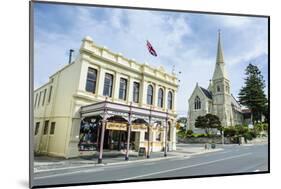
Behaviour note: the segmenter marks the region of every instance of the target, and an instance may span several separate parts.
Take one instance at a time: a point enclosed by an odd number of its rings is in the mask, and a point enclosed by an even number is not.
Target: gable
[[[208,98],[202,90],[201,87],[200,88],[197,84],[195,88],[192,93],[192,94],[189,99],[189,102],[194,101],[194,100],[196,97],[197,96],[202,100],[204,101],[211,100],[213,99]]]
[[[200,88],[206,97],[208,97],[211,101],[212,99],[212,93],[206,89],[202,87],[200,87]]]

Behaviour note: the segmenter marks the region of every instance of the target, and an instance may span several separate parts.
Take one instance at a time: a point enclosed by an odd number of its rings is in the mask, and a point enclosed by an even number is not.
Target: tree
[[[213,134],[215,134],[210,132],[213,131],[215,129],[221,130],[221,123],[219,119],[216,115],[208,114],[204,115],[206,116],[198,116],[195,122],[195,127],[198,128],[204,129],[206,134],[208,135]]]
[[[235,127],[231,126],[224,128],[224,136],[227,137],[233,137],[237,135],[237,129]]]
[[[244,85],[241,89],[238,95],[239,95],[239,101],[241,104],[246,106],[251,110],[252,114],[252,120],[253,124],[256,121],[261,120],[261,115],[265,113],[266,113],[267,109],[268,109],[266,96],[264,92],[265,84],[265,82],[261,73],[257,66],[250,64],[246,68],[245,72],[246,76]]]

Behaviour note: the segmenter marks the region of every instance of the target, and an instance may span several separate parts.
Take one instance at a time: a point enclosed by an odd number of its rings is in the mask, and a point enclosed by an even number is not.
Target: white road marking
[[[155,172],[141,175],[140,175],[133,177],[126,178],[122,179],[118,179],[121,181],[133,179],[155,175],[164,173],[171,172],[183,169],[190,168],[203,165],[215,163],[221,161],[232,159],[234,159],[240,157],[247,156],[253,153],[246,153],[244,154],[238,155],[226,158],[224,158],[216,160],[200,163],[192,165],[176,168],[162,171]]]
[[[148,166],[146,165],[154,165],[155,163],[154,161],[153,163],[148,163],[142,165]]]
[[[217,153],[220,154],[228,153],[230,151],[226,152],[228,151],[224,151],[222,152]]]
[[[77,173],[86,173],[95,172],[102,171],[105,169],[103,168],[96,168],[98,169],[88,170],[81,170],[72,172],[64,173],[59,173],[50,175],[37,177],[35,175],[34,179],[36,180],[37,179],[50,178],[54,177],[61,176],[69,175]]]

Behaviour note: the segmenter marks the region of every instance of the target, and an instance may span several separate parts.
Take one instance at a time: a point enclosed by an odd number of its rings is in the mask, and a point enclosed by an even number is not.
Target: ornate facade
[[[154,112],[150,120],[148,115],[139,115],[134,120],[130,120],[116,109],[109,114],[113,117],[108,117],[107,122],[111,122],[116,124],[108,124],[105,129],[104,138],[104,146],[109,149],[120,149],[126,140],[127,135],[121,125],[130,121],[137,121],[133,123],[143,123],[138,130],[134,125],[135,131],[131,135],[135,150],[142,147],[149,151],[159,151],[163,150],[164,146],[165,135],[167,135],[167,145],[170,150],[176,149],[176,131],[175,127],[176,115],[176,95],[178,87],[178,81],[175,75],[167,73],[162,67],[158,68],[154,68],[146,64],[142,64],[138,63],[134,60],[128,59],[120,54],[113,53],[106,48],[96,45],[90,37],[85,37],[82,42],[79,54],[75,60],[58,71],[50,77],[48,82],[34,91],[34,149],[35,153],[66,157],[67,158],[82,155],[87,155],[96,153],[99,148],[102,124],[98,123],[99,117],[82,112],[83,107],[90,105],[94,108],[96,103],[107,101],[120,107],[124,106],[147,110]],[[154,129],[141,129],[145,125]],[[160,112],[161,116],[157,116],[156,112]],[[167,131],[162,129],[167,127]]]

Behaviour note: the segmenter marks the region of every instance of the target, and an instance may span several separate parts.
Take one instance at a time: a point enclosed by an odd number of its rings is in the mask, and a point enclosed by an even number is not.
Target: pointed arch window
[[[147,104],[152,105],[153,103],[153,89],[152,85],[149,85],[147,89]]]
[[[230,86],[226,85],[226,92],[229,93],[229,87]]]
[[[162,109],[163,105],[163,93],[164,95],[163,89],[160,88],[158,91],[158,107],[161,107]]]
[[[221,86],[217,85],[217,92],[220,92],[220,87]]]
[[[194,109],[196,110],[197,109],[201,109],[201,101],[199,97],[197,95],[194,102]]]
[[[169,91],[168,94],[168,108],[171,110],[173,107],[173,95],[171,91]]]

